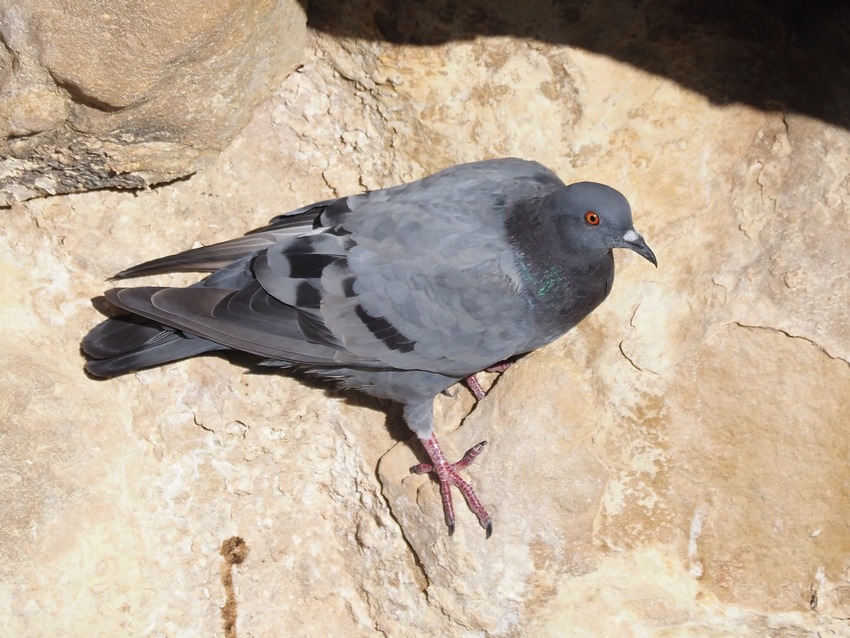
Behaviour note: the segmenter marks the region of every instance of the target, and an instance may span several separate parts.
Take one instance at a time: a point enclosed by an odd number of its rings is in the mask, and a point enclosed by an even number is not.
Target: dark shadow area
[[[744,103],[763,110],[794,111],[850,129],[850,2],[827,0],[779,0],[772,2],[717,0],[528,0],[520,3],[507,0],[439,0],[430,3],[411,0],[309,0],[308,26],[327,34],[417,45],[431,45],[483,36],[507,35],[573,46],[610,57],[670,79],[688,89],[702,93],[714,104]]]
[[[220,356],[236,367],[242,368],[245,374],[254,375],[285,375],[296,379],[303,385],[324,392],[326,396],[343,400],[346,404],[379,412],[384,415],[386,429],[396,442],[405,442],[410,440],[414,435],[404,422],[401,405],[390,401],[376,398],[359,391],[342,388],[332,382],[317,376],[308,374],[296,368],[284,368],[276,366],[262,365],[263,359],[251,354],[234,350],[226,350],[219,353],[210,353],[204,356]]]

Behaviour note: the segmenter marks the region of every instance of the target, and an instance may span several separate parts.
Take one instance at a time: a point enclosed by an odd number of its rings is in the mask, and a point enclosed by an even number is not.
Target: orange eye
[[[600,222],[600,218],[597,213],[592,211],[585,212],[584,218],[585,222],[589,225],[594,226],[598,225]]]

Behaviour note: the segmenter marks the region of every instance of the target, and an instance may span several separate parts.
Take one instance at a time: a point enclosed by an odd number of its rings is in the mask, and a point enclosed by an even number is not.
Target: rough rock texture
[[[254,109],[301,59],[305,39],[305,14],[296,0],[195,0],[148,3],[125,0],[25,0],[21,2],[0,2],[0,151],[0,206],[37,196],[104,188],[138,188],[183,177],[209,164],[249,120]]]
[[[500,35],[420,46],[314,32],[306,65],[287,79],[212,166],[189,180],[137,194],[102,192],[28,201],[6,213],[0,250],[2,342],[0,548],[0,624],[9,635],[292,636],[782,636],[850,636],[850,362],[850,260],[850,131],[803,114],[712,102],[672,81],[581,48]],[[660,258],[657,271],[632,254],[617,254],[619,274],[610,299],[572,334],[510,367],[477,407],[466,389],[438,400],[436,420],[446,449],[458,453],[485,437],[490,443],[468,473],[494,517],[495,534],[488,542],[471,514],[461,507],[455,537],[446,537],[436,485],[407,471],[420,452],[394,410],[357,396],[340,396],[282,375],[252,374],[219,358],[198,359],[102,383],[84,378],[78,341],[100,318],[91,303],[111,273],[147,258],[236,235],[289,208],[324,197],[394,184],[462,161],[509,154],[542,160],[566,178],[608,181],[630,196],[638,225]]]

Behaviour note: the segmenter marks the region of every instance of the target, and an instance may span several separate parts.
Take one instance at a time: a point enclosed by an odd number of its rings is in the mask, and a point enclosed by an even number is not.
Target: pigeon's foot
[[[469,507],[478,518],[481,525],[486,531],[486,539],[492,535],[493,526],[489,515],[475,493],[471,485],[460,477],[458,472],[469,466],[484,448],[486,441],[481,442],[469,449],[457,463],[448,463],[436,438],[433,434],[427,439],[420,439],[431,459],[432,464],[422,463],[411,468],[411,472],[419,474],[436,473],[440,486],[440,491],[446,523],[449,529],[449,536],[453,533],[455,525],[455,519],[451,491],[451,485],[456,486],[464,497]]]
[[[468,377],[464,380],[467,385],[475,397],[477,402],[478,401],[482,400],[486,394],[477,378],[476,373]],[[508,369],[512,365],[513,361],[504,361],[493,366],[486,368],[485,372],[497,373],[501,373]]]

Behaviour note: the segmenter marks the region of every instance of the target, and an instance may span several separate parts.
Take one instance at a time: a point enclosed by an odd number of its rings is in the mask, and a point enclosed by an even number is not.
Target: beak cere
[[[657,261],[653,251],[649,248],[644,239],[638,232],[633,229],[629,229],[623,236],[620,247],[632,250],[646,259],[657,267]]]

